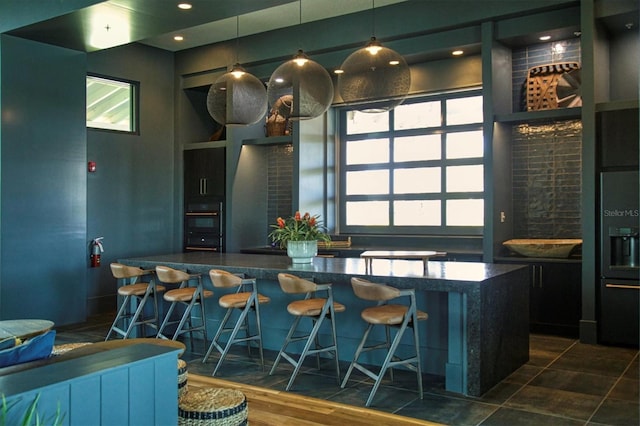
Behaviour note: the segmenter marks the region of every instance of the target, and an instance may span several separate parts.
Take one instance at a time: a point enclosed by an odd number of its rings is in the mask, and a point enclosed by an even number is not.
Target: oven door
[[[219,234],[215,234],[199,232],[188,232],[185,238],[185,250],[198,250],[217,251],[215,252],[221,251],[221,238]]]
[[[185,218],[185,228],[188,234],[190,232],[220,234],[220,224],[218,212],[210,212],[208,213],[186,213]]]

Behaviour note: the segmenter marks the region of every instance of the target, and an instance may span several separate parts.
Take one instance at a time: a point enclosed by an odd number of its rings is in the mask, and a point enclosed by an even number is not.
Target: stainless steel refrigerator
[[[614,171],[601,173],[601,213],[600,218],[601,260],[600,264],[601,276],[599,304],[599,339],[601,343],[638,346],[640,339],[639,323],[640,319],[640,286],[639,237],[640,220],[639,211],[639,175],[637,171]]]

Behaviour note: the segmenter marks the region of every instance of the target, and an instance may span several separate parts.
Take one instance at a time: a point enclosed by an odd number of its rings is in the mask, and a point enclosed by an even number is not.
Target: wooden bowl
[[[513,239],[503,242],[503,245],[516,253],[526,257],[553,258],[568,258],[573,249],[582,244],[582,239]]]

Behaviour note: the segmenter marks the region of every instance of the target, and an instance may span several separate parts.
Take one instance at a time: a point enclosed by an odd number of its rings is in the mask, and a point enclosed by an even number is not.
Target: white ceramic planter
[[[297,264],[305,264],[312,263],[313,257],[317,255],[317,241],[313,240],[314,241],[287,241],[287,255],[292,259],[292,263]]]

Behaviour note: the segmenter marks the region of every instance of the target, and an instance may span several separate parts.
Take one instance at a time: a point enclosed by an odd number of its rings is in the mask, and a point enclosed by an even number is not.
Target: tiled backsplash
[[[581,62],[581,55],[580,38],[565,40],[538,44],[519,49],[512,50],[512,64],[513,112],[526,111],[525,103],[526,95],[526,82],[528,71],[530,68],[546,64],[561,62]]]
[[[581,156],[582,134],[581,120],[571,120],[544,124],[528,125],[524,124],[514,126],[512,132],[514,227],[514,238],[581,238],[581,178],[582,160]]]
[[[292,193],[293,171],[293,148],[290,143],[285,145],[273,145],[266,147],[268,154],[268,163],[267,177],[268,181],[267,202],[268,225],[275,224],[276,218],[280,216],[287,217],[292,215]],[[269,227],[268,233],[273,229]]]

